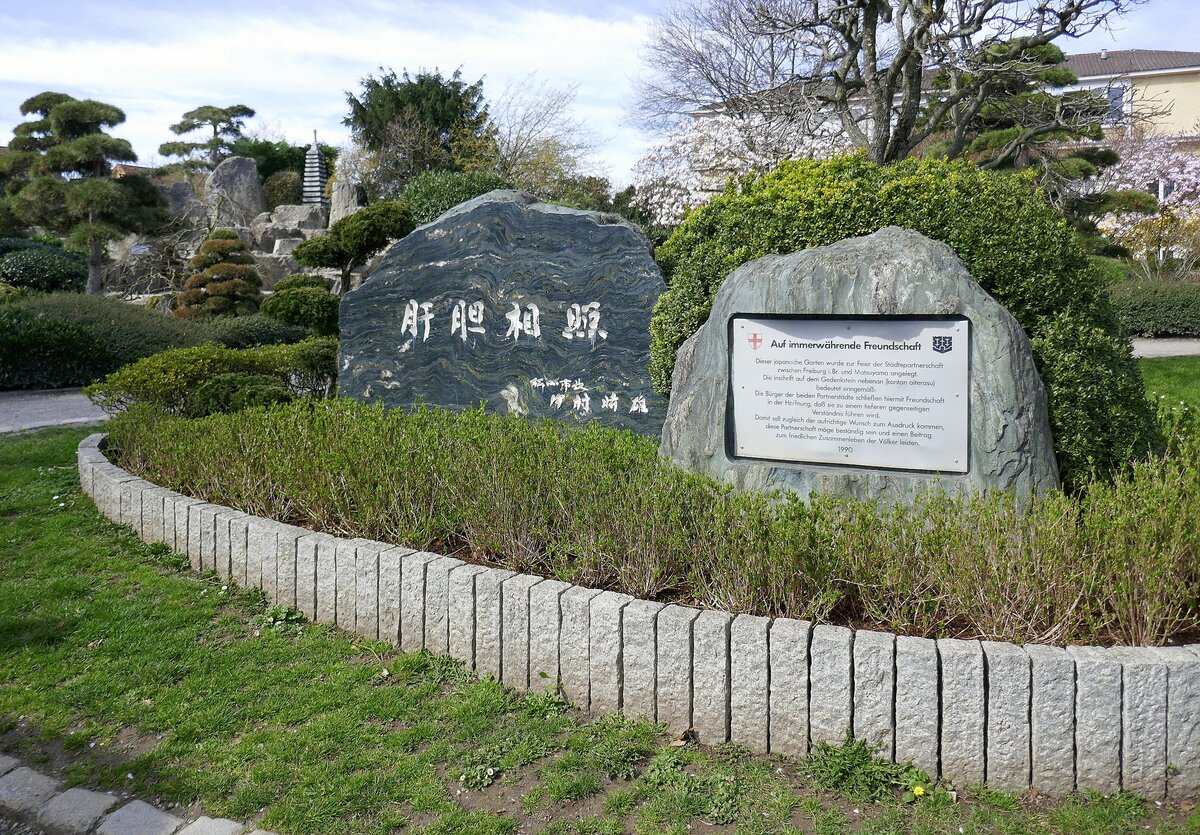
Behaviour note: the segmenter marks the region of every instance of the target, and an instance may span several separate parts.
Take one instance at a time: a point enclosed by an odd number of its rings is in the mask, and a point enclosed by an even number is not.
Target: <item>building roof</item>
[[[1156,72],[1168,70],[1200,67],[1200,52],[1136,49],[1123,50],[1103,50],[1098,52],[1082,53],[1067,56],[1066,67],[1080,78],[1118,76],[1147,72]]]

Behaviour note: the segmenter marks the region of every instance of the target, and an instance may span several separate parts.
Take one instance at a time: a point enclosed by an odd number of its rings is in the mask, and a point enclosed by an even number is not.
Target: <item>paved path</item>
[[[65,789],[60,781],[31,768],[10,756],[0,755],[0,833],[19,835],[48,831],[61,835],[132,835],[274,835],[249,823],[203,816],[193,819],[185,819],[128,796],[77,788]]]
[[[89,423],[107,419],[107,414],[96,406],[76,388],[38,391],[0,391],[0,433],[11,432],[58,425]]]
[[[1200,355],[1200,339],[1174,338],[1160,338],[1158,339],[1135,339],[1131,340],[1134,356],[1139,358],[1193,355]]]

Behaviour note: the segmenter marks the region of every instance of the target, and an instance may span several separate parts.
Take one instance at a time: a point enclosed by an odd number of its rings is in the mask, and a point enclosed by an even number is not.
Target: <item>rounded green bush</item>
[[[88,269],[84,259],[60,250],[39,247],[14,251],[0,259],[0,281],[24,289],[42,292],[82,292],[86,285]]]
[[[336,375],[337,340],[329,337],[308,339],[296,344],[262,346],[243,350],[209,344],[166,350],[115,371],[101,381],[88,387],[84,393],[99,405],[111,411],[125,409],[143,403],[174,414],[188,415],[193,413],[193,397],[204,383],[223,374],[239,373],[273,377],[298,396],[327,396],[332,392]]]
[[[296,397],[280,379],[265,375],[232,372],[218,375],[201,384],[192,397],[189,410],[191,416],[200,417],[220,413],[232,413],[256,406],[265,406],[289,402]]]
[[[473,198],[497,189],[511,189],[515,186],[508,180],[496,173],[487,171],[458,172],[443,170],[423,172],[410,180],[399,197],[410,209],[414,221],[418,224],[429,223],[454,206]]]
[[[262,314],[285,324],[309,328],[316,335],[326,336],[338,333],[338,316],[340,299],[326,290],[309,287],[294,287],[276,292],[262,302],[260,307]]]
[[[300,173],[290,170],[276,171],[263,181],[263,196],[268,211],[272,211],[282,205],[299,205],[303,198],[303,179]]]
[[[1103,276],[1091,267],[1077,236],[1028,175],[986,172],[969,163],[924,159],[879,166],[857,154],[828,161],[787,161],[770,174],[737,182],[690,215],[657,253],[670,286],[656,304],[651,323],[651,377],[657,391],[669,393],[677,348],[706,321],[716,291],[729,273],[741,264],[767,254],[785,254],[871,233],[889,224],[911,229],[950,245],[982,287],[1013,314],[1034,342],[1035,360],[1046,379],[1051,425],[1063,480],[1076,485],[1097,474],[1114,472],[1158,443],[1152,408],[1142,391],[1140,375],[1109,302]],[[1100,376],[1101,385],[1084,385],[1064,372],[1064,333],[1088,334],[1087,365]],[[1108,422],[1096,422],[1095,417],[1107,412]]]
[[[276,293],[295,288],[308,287],[324,290],[329,290],[329,282],[322,276],[307,274],[295,274],[286,277],[277,282],[272,290]]]
[[[264,345],[288,344],[298,342],[310,334],[306,328],[289,325],[256,312],[245,316],[219,318],[206,325],[206,331],[214,341],[223,346],[231,348],[248,348]]]
[[[240,240],[239,236],[236,230],[229,228],[216,228],[207,236],[207,240]]]

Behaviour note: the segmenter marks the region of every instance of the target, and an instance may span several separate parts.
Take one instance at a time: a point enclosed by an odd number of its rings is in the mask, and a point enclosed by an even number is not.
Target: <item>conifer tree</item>
[[[104,130],[124,122],[125,114],[114,106],[91,100],[78,100],[64,93],[44,92],[21,103],[21,114],[38,117],[17,126],[3,162],[8,194],[1,199],[0,215],[10,214],[25,226],[39,226],[64,236],[68,244],[85,252],[88,265],[88,293],[98,293],[102,290],[101,272],[105,258],[104,243],[129,232],[148,229],[164,220],[161,194],[141,176],[112,177],[113,163],[137,161],[130,142],[106,134]]]

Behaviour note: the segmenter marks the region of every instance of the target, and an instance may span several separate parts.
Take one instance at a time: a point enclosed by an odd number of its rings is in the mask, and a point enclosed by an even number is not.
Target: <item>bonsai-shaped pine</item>
[[[253,264],[253,258],[233,229],[216,229],[209,235],[189,262],[189,267],[196,271],[185,283],[183,291],[178,294],[174,314],[186,318],[249,315],[257,312],[262,280]]]
[[[297,261],[305,266],[323,268],[335,268],[341,270],[340,291],[342,296],[350,290],[350,274],[354,269],[367,263],[370,258],[392,240],[402,238],[414,229],[413,217],[407,207],[401,201],[377,201],[334,223],[327,234],[313,238],[297,246],[293,253]]]
[[[212,135],[204,141],[198,142],[175,141],[162,144],[158,152],[165,156],[178,156],[184,158],[176,165],[186,168],[215,168],[225,157],[229,156],[231,143],[241,138],[244,119],[255,116],[255,111],[242,103],[225,107],[205,105],[184,114],[180,122],[170,126],[170,130],[179,136],[202,130],[211,131]]]
[[[106,259],[104,244],[129,232],[150,230],[165,219],[160,193],[146,178],[134,175],[113,178],[113,164],[137,161],[129,141],[113,137],[104,130],[125,122],[125,114],[114,106],[91,100],[77,100],[66,94],[46,91],[24,101],[20,108],[22,115],[35,117],[17,126],[7,151],[0,155],[0,227],[42,228],[62,235],[73,248],[87,255],[87,291],[94,294],[102,292],[102,268]]]

